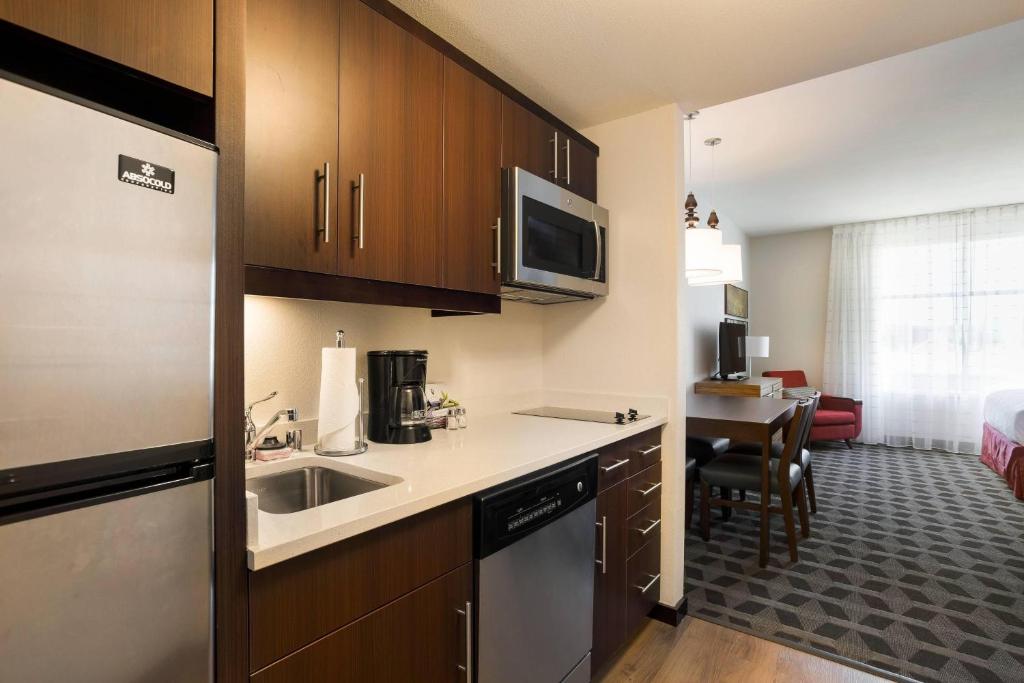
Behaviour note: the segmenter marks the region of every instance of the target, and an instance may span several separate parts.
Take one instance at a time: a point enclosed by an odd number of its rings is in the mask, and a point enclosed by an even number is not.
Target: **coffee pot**
[[[428,352],[424,350],[392,350],[388,351],[371,351],[367,353],[369,396],[369,418],[368,435],[370,440],[380,443],[405,444],[418,443],[430,440],[431,436],[427,422],[429,411],[425,390]]]

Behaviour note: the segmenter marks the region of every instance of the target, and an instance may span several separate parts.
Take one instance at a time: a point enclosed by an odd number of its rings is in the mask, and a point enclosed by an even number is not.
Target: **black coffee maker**
[[[421,350],[396,350],[392,351],[371,351],[367,353],[369,400],[369,415],[368,436],[370,440],[380,443],[407,444],[429,441],[431,437],[428,421],[428,408],[425,389],[428,352]]]

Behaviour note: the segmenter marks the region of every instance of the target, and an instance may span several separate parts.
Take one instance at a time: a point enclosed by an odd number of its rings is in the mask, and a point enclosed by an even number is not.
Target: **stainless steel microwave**
[[[546,304],[593,298],[608,295],[609,214],[607,210],[546,180],[515,167],[502,169],[502,218],[498,238],[498,261],[502,281],[501,296],[506,299]]]

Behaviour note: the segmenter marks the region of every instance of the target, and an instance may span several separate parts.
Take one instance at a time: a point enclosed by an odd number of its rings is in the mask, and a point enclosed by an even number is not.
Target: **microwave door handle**
[[[591,279],[598,280],[600,276],[603,263],[602,253],[603,251],[603,242],[598,221],[594,220],[592,222],[594,226],[595,236],[595,263],[594,274]]]

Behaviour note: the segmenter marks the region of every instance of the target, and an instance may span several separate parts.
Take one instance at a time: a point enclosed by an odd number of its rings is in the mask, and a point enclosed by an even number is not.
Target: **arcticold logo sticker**
[[[171,169],[148,162],[123,155],[119,155],[118,168],[118,179],[122,182],[138,185],[150,189],[172,194],[174,193],[175,172]]]

